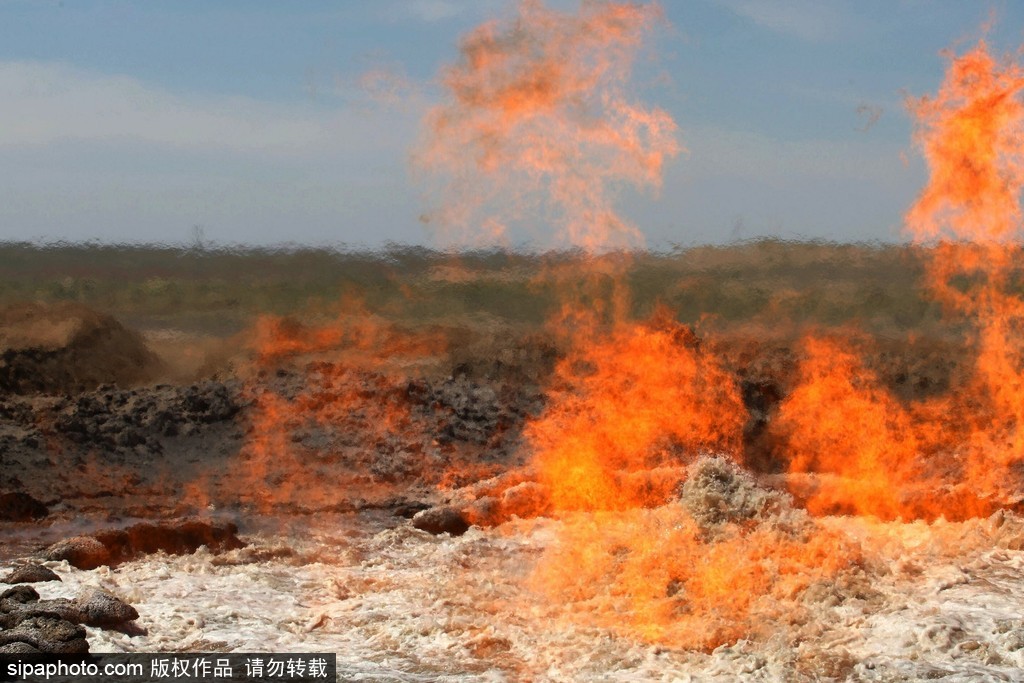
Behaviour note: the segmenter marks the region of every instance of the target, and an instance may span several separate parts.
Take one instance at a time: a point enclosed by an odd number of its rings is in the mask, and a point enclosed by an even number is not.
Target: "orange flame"
[[[527,437],[535,453],[534,462],[556,509],[612,510],[663,504],[682,480],[681,468],[696,454],[705,450],[736,452],[745,414],[735,381],[697,347],[695,338],[687,328],[663,319],[644,326],[621,326],[604,339],[578,345],[556,368],[556,390],[545,413],[527,427]]]
[[[1014,289],[1021,232],[1021,191],[1024,187],[1024,68],[1010,59],[994,60],[983,41],[964,55],[953,58],[939,95],[908,101],[918,123],[917,138],[931,170],[931,180],[907,215],[907,226],[918,242],[933,242],[926,278],[933,295],[974,326],[975,368],[949,395],[905,405],[884,389],[847,349],[819,340],[809,340],[803,382],[783,403],[775,430],[784,437],[792,473],[823,472],[839,476],[839,482],[822,481],[810,494],[809,509],[819,512],[840,511],[891,517],[983,515],[1017,496],[1020,486],[1019,465],[1024,459],[1024,350],[1020,342],[1024,321],[1024,301]]]
[[[432,441],[431,429],[422,415],[414,415],[407,390],[409,369],[442,353],[447,342],[439,333],[406,331],[385,323],[350,301],[346,313],[325,325],[305,325],[289,318],[263,317],[254,324],[251,346],[255,377],[246,385],[245,396],[250,403],[248,434],[231,477],[215,485],[207,497],[218,503],[242,502],[266,512],[279,508],[296,510],[347,509],[395,496],[400,486],[422,480],[431,485],[436,477],[428,472],[434,464],[423,451]],[[381,469],[381,462],[393,467],[394,471]]]
[[[480,234],[482,227],[491,239],[504,237],[510,223],[545,213],[569,244],[593,250],[636,245],[642,241],[638,230],[614,211],[613,200],[620,185],[658,188],[664,161],[680,152],[674,136],[676,125],[665,111],[633,104],[625,94],[634,58],[646,35],[661,16],[658,6],[600,0],[582,3],[578,15],[550,10],[539,0],[521,0],[514,22],[487,22],[462,39],[462,62],[445,70],[440,80],[449,100],[433,109],[425,119],[425,139],[415,156],[416,167],[446,176],[438,217],[460,240]]]
[[[908,214],[908,226],[918,240],[947,239],[935,249],[928,280],[937,297],[975,320],[977,328],[977,359],[969,393],[973,401],[961,418],[970,424],[968,478],[974,486],[986,492],[999,490],[1013,467],[1024,459],[1024,350],[1020,341],[1024,315],[1024,300],[1014,282],[1022,232],[1021,194],[1024,184],[1024,67],[1009,56],[1000,61],[991,56],[983,40],[972,50],[951,60],[949,71],[937,96],[909,102],[919,124],[917,136],[933,174],[930,183]]]
[[[778,524],[761,524],[748,531],[729,525],[718,539],[708,540],[679,505],[667,505],[658,508],[596,513],[585,517],[569,517],[555,547],[541,561],[531,582],[563,601],[571,601],[578,607],[567,615],[569,619],[585,618],[588,624],[664,645],[708,651],[743,638],[765,640],[808,619],[809,610],[797,598],[811,589],[836,586],[838,576],[846,580],[864,574],[865,557],[857,544],[840,533],[809,527],[797,531]]]

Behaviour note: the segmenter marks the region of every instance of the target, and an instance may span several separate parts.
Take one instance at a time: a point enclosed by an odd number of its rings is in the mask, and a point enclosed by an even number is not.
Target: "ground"
[[[36,585],[44,598],[70,597],[97,585],[136,607],[145,635],[86,627],[93,651],[211,651],[320,650],[339,653],[339,670],[362,680],[735,680],[1014,680],[1024,663],[1023,524],[1014,481],[981,512],[912,518],[808,512],[771,424],[799,381],[808,328],[838,337],[895,398],[909,405],[947,392],[964,370],[965,325],[949,324],[911,284],[919,255],[898,248],[765,244],[637,257],[605,272],[625,272],[631,294],[628,322],[720,364],[743,409],[742,438],[728,458],[669,439],[642,473],[667,484],[662,500],[612,509],[551,510],[549,483],[537,470],[531,428],[574,388],[566,378],[601,376],[584,362],[565,374],[573,343],[557,319],[558,288],[581,289],[564,265],[573,259],[475,253],[461,257],[406,252],[380,255],[185,253],[172,262],[157,250],[122,260],[115,250],[81,258],[15,245],[6,248],[35,266],[2,270],[8,313],[0,378],[0,493],[24,495],[44,508],[4,507],[0,560],[6,567],[39,561],[40,549],[67,537],[149,521],[192,518],[237,524],[245,548],[180,555],[144,555],[110,568],[80,570],[61,560],[44,561],[63,581]],[[417,512],[446,505],[473,525],[463,535],[430,534],[410,522]],[[251,272],[247,288],[228,284]]]

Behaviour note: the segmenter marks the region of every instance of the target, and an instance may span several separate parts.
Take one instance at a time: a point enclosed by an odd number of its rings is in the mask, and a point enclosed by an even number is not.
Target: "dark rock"
[[[741,393],[744,405],[751,413],[753,417],[762,420],[766,418],[768,414],[783,398],[783,393],[778,383],[770,379],[744,379],[741,383]]]
[[[7,611],[10,604],[25,604],[39,600],[39,594],[34,588],[24,585],[17,585],[0,593],[0,611]]]
[[[61,619],[74,623],[82,623],[80,611],[71,600],[63,598],[48,600],[36,600],[26,603],[4,602],[0,601],[0,629],[8,629],[13,628],[30,618],[43,617],[52,617]]]
[[[20,492],[8,492],[0,494],[0,520],[20,522],[38,519],[46,516],[49,512],[47,506],[26,493]]]
[[[54,572],[45,566],[34,564],[28,564],[16,568],[6,576],[0,579],[0,583],[15,584],[34,583],[52,581],[61,581],[60,577]]]
[[[71,628],[78,624],[107,628],[113,627],[132,630],[137,633],[142,630],[129,624],[140,616],[135,608],[116,597],[98,589],[87,591],[73,601],[62,598],[41,601],[35,590],[27,586],[18,586],[0,594],[0,646],[21,641],[45,652],[79,652],[79,644],[63,642],[75,639],[73,634],[80,632]],[[66,626],[61,626],[58,622],[65,622]]]
[[[38,654],[42,652],[41,650],[25,642],[12,642],[7,644],[0,646],[0,654]]]
[[[456,536],[462,535],[468,530],[470,525],[464,517],[461,511],[451,506],[438,506],[416,513],[412,519],[412,524],[415,528],[423,530],[436,535],[446,533]]]
[[[24,644],[31,646],[44,653],[52,653],[69,654],[90,652],[84,627],[54,616],[31,616],[18,623],[15,627],[0,631],[0,648],[12,645]]]
[[[104,627],[117,626],[136,619],[140,616],[135,608],[112,595],[96,588],[75,599],[73,603],[78,612],[79,619],[73,621],[92,626]]]

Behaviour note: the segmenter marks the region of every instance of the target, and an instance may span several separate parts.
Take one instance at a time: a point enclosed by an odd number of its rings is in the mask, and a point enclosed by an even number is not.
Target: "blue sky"
[[[441,96],[433,80],[442,66],[457,59],[458,38],[484,19],[511,15],[516,4],[500,0],[263,1],[259,0],[0,0],[0,178],[0,239],[188,242],[198,224],[209,240],[223,244],[323,244],[376,247],[386,242],[435,244],[419,218],[427,202],[408,168],[422,112]],[[624,195],[621,210],[644,231],[651,246],[684,245],[765,236],[861,240],[900,240],[902,216],[927,178],[911,140],[911,123],[901,107],[904,94],[934,93],[947,66],[939,51],[976,42],[987,18],[996,17],[987,39],[999,51],[1016,51],[1024,40],[1024,3],[939,0],[665,0],[662,5],[670,25],[657,33],[636,74],[636,98],[671,112],[688,153],[672,160],[659,197]],[[394,90],[366,89],[361,77],[369,72],[391,73]],[[572,9],[573,0],[549,0],[548,5]]]

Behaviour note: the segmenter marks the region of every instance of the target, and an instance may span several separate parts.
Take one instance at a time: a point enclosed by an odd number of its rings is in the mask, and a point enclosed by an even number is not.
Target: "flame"
[[[549,404],[543,415],[527,427],[526,436],[535,454],[534,463],[556,510],[614,510],[663,504],[679,484],[681,468],[696,454],[705,450],[737,452],[745,413],[736,384],[708,355],[701,352],[690,329],[666,319],[664,313],[646,325],[621,325],[605,338],[593,339],[587,344],[580,343],[559,363]]]
[[[951,55],[946,77],[937,95],[907,101],[918,124],[916,137],[931,171],[930,181],[907,214],[907,226],[915,240],[930,251],[925,280],[932,294],[946,306],[954,322],[967,322],[973,329],[969,342],[975,356],[972,372],[966,372],[949,394],[905,405],[884,389],[851,351],[834,342],[808,339],[802,382],[783,402],[774,431],[784,439],[792,473],[826,472],[840,479],[823,481],[809,494],[808,508],[817,512],[852,512],[886,517],[959,517],[986,514],[1018,495],[1024,446],[1024,349],[1021,345],[1024,302],[1015,283],[1021,233],[1021,191],[1024,186],[1024,68],[1010,58],[995,60],[984,42],[959,57]]]
[[[959,57],[949,55],[951,62],[945,80],[936,96],[909,100],[908,105],[918,124],[916,138],[932,171],[929,183],[907,215],[907,225],[916,239],[950,238],[992,248],[992,254],[974,252],[969,262],[958,267],[944,258],[949,253],[940,251],[936,275],[950,275],[962,269],[971,270],[979,267],[994,274],[1002,273],[1009,264],[1004,246],[1020,238],[1021,218],[1020,195],[1024,180],[1024,107],[1018,97],[1024,84],[1024,68],[1009,58],[1000,63],[990,55],[986,43],[982,40],[974,49]],[[1004,255],[993,263],[984,263],[977,256]]]
[[[538,0],[523,0],[513,21],[481,24],[461,41],[461,62],[444,70],[440,80],[447,99],[426,116],[424,140],[414,155],[415,167],[442,177],[440,220],[459,242],[483,236],[489,243],[506,239],[511,225],[542,214],[564,242],[591,251],[639,245],[643,241],[638,229],[614,210],[614,198],[623,185],[658,189],[664,162],[680,152],[673,120],[664,110],[634,104],[626,94],[633,63],[646,35],[662,18],[657,5],[592,0],[581,3],[578,13],[565,13],[550,9]]]
[[[309,510],[346,510],[396,495],[401,486],[420,481],[429,485],[441,474],[433,471],[439,464],[425,453],[433,443],[434,427],[409,393],[409,372],[442,354],[448,342],[439,332],[406,330],[384,322],[350,300],[344,312],[322,325],[307,325],[292,319],[267,316],[256,321],[251,334],[252,376],[242,393],[250,405],[248,432],[230,477],[218,483],[197,482],[192,498],[199,499],[198,488],[213,487],[205,496],[217,503],[243,502],[267,513],[276,509]],[[390,463],[395,471],[382,468],[381,463]],[[338,462],[346,464],[339,476]]]
[[[514,515],[556,515],[563,521],[554,547],[541,559],[530,582],[553,599],[573,602],[572,616],[647,639],[690,647],[710,647],[742,637],[766,636],[782,597],[792,598],[817,581],[827,582],[858,559],[855,549],[806,522],[746,521],[726,524],[712,539],[677,499],[697,456],[712,451],[739,460],[747,415],[736,380],[666,308],[641,324],[630,318],[629,255],[615,250],[643,245],[639,231],[614,211],[614,198],[621,185],[658,188],[664,163],[682,151],[667,113],[628,101],[626,87],[635,55],[660,13],[656,6],[602,1],[583,2],[577,15],[548,10],[541,2],[523,1],[514,23],[489,22],[463,39],[461,61],[442,75],[448,101],[430,112],[417,163],[447,176],[440,217],[451,227],[494,237],[527,216],[544,218],[561,241],[584,251],[580,263],[541,272],[535,282],[561,292],[563,304],[548,326],[566,355],[555,368],[544,412],[526,425],[524,435],[532,457],[528,470],[485,483],[467,513],[471,521],[497,523]],[[761,495],[751,483],[740,497]]]
[[[538,0],[521,0],[513,21],[485,23],[462,39],[460,62],[441,73],[445,101],[428,113],[415,163],[443,182],[438,220],[448,228],[499,242],[528,217],[550,226],[558,241],[583,250],[584,273],[549,270],[537,279],[564,289],[564,304],[549,326],[567,352],[554,371],[544,412],[524,428],[531,465],[482,497],[472,522],[494,515],[556,515],[561,532],[530,580],[537,589],[581,607],[571,614],[653,641],[706,649],[742,638],[768,638],[783,611],[815,584],[826,584],[866,562],[858,544],[782,504],[749,518],[740,516],[711,529],[680,501],[698,456],[712,452],[740,461],[747,415],[736,378],[666,309],[641,324],[631,319],[626,258],[614,250],[642,246],[641,232],[614,209],[621,188],[659,188],[664,164],[682,150],[668,113],[632,102],[628,86],[636,56],[661,15],[657,5],[589,0],[575,14],[551,10]],[[994,61],[983,44],[952,62],[938,96],[909,101],[932,178],[906,218],[916,240],[934,245],[926,281],[936,297],[974,326],[976,365],[951,394],[908,403],[892,395],[861,360],[855,339],[807,338],[798,383],[779,407],[770,429],[784,450],[792,490],[811,513],[926,518],[986,514],[1017,490],[1024,443],[1024,383],[1021,378],[1024,306],[1015,281],[1024,176],[1024,110],[1019,99],[1024,70],[1010,59]],[[306,380],[295,388],[257,392],[242,484],[258,505],[330,505],[338,487],[357,486],[361,496],[383,483],[356,466],[352,478],[324,488],[312,450],[301,446],[303,427],[357,423],[381,445],[429,439],[435,428],[390,389],[400,381],[386,371],[397,357],[436,352],[437,348],[363,314],[318,329],[269,318],[256,327],[256,362],[265,369],[302,357],[328,354],[331,362],[307,365]],[[434,471],[434,485],[475,478],[489,466],[458,461],[452,469],[421,454],[413,466]],[[773,496],[744,479],[748,495]]]
[[[1021,193],[1024,188],[1024,67],[1011,56],[996,60],[983,40],[975,48],[959,57],[950,56],[951,65],[937,97],[910,101],[910,108],[918,120],[917,138],[932,171],[931,181],[909,213],[907,224],[917,240],[942,239],[929,266],[929,283],[938,298],[977,323],[975,376],[968,388],[974,401],[964,416],[971,426],[968,477],[981,491],[994,491],[1024,456],[1024,388],[1021,375],[1022,363],[1021,329],[1024,322],[1024,301],[1015,282],[1022,229]]]
[[[867,562],[861,549],[841,533],[798,524],[799,530],[776,524],[762,524],[748,530],[730,524],[716,539],[709,539],[679,505],[667,505],[652,509],[636,509],[568,517],[554,547],[542,559],[530,581],[533,586],[575,606],[565,617],[657,644],[707,651],[741,639],[765,640],[778,634],[780,629],[807,621],[809,609],[795,598],[818,586],[833,586],[841,575],[856,576]]]

